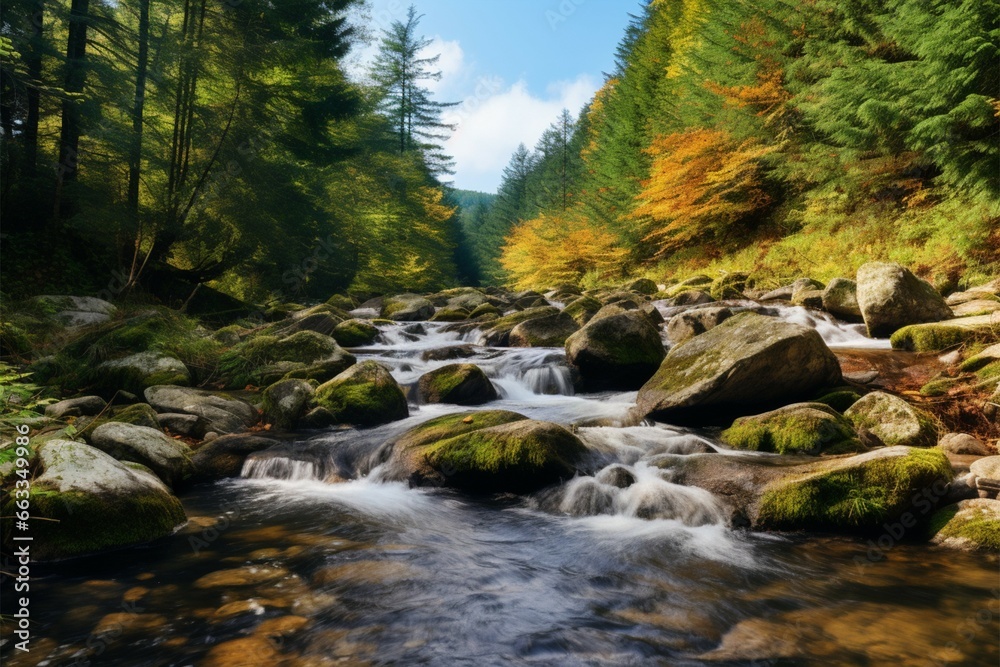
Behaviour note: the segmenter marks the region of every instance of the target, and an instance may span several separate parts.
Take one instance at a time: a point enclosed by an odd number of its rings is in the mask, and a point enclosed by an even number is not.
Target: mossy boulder
[[[355,363],[355,357],[341,348],[333,337],[312,331],[301,331],[283,338],[271,335],[261,335],[248,340],[228,351],[222,357],[220,367],[229,387],[241,388],[247,385],[267,385],[286,377],[296,377],[306,379],[326,380],[338,374]]]
[[[156,429],[160,428],[157,412],[151,406],[145,403],[137,403],[119,408],[115,408],[89,420],[82,419],[77,421],[78,436],[89,441],[94,430],[101,425],[108,423],[124,423]]]
[[[266,388],[262,394],[263,401],[262,408],[265,421],[280,429],[287,430],[293,429],[306,411],[315,391],[314,386],[307,381],[300,379],[286,379],[273,384]]]
[[[685,311],[673,316],[667,324],[666,331],[668,338],[673,345],[678,345],[719,325],[734,314],[729,307],[702,307]]]
[[[845,411],[861,398],[861,395],[852,389],[846,388],[841,388],[822,395],[814,401],[826,405],[841,413]]]
[[[713,283],[713,279],[707,275],[699,274],[687,279],[667,289],[666,294],[668,298],[674,298],[687,291],[692,290],[699,290],[703,288],[707,288]]]
[[[581,327],[585,325],[602,307],[602,303],[593,297],[585,296],[580,296],[567,304],[563,311],[563,313],[569,316]]]
[[[930,500],[920,503],[921,494],[927,490],[940,491],[937,498],[944,494],[952,477],[952,468],[946,456],[939,450],[928,450],[896,446],[819,464],[815,467],[792,471],[781,479],[766,486],[757,505],[753,522],[755,528],[785,530],[827,530],[868,532],[882,530],[885,523],[898,520],[906,513],[910,514],[914,523],[927,519],[920,510],[930,511]]]
[[[674,423],[692,423],[704,420],[713,421],[751,414],[776,407],[805,395],[814,395],[822,388],[841,384],[841,373],[838,361],[814,329],[751,313],[741,313],[706,332],[672,348],[654,375],[639,391],[636,405],[639,415]]]
[[[246,402],[225,393],[174,386],[155,386],[147,389],[144,393],[147,402],[159,413],[174,413],[189,414],[201,417],[207,421],[209,430],[222,434],[231,433],[242,430],[256,423],[260,419],[257,410]]]
[[[337,422],[365,426],[371,426],[387,423],[408,417],[409,413],[405,395],[386,367],[373,361],[366,361],[352,367],[317,388],[314,398],[315,405],[327,409]]]
[[[201,446],[192,457],[194,472],[188,482],[193,483],[213,482],[218,480],[240,476],[245,460],[249,455],[278,445],[280,441],[255,435],[241,434],[233,434],[217,438]]]
[[[429,372],[420,377],[417,384],[419,398],[426,403],[446,403],[460,405],[479,405],[498,399],[497,391],[485,373],[475,364],[450,364]]]
[[[95,297],[81,296],[64,296],[45,295],[32,298],[32,305],[43,311],[49,313],[51,318],[64,326],[73,328],[87,326],[106,322],[116,315],[118,310],[114,305],[107,301]]]
[[[740,272],[733,272],[721,276],[712,282],[708,290],[709,294],[717,301],[731,299],[740,299],[744,298],[743,291],[752,285],[749,274]]]
[[[417,485],[453,487],[471,493],[530,492],[573,476],[587,451],[578,438],[559,425],[529,419],[519,414],[503,411],[486,411],[454,414],[431,420],[407,432],[394,443],[389,468],[394,476]]]
[[[341,294],[333,294],[326,302],[326,304],[343,311],[351,311],[357,307],[357,303],[350,296]]]
[[[169,486],[174,487],[190,476],[193,470],[191,462],[192,451],[185,443],[167,436],[158,428],[154,428],[119,422],[110,422],[97,427],[93,432],[90,439],[91,445],[119,460],[139,463],[147,467]]]
[[[158,478],[141,466],[119,462],[108,454],[82,443],[64,440],[51,440],[37,448],[39,475],[33,481],[30,499],[31,515],[32,559],[38,561],[60,560],[140,544],[169,535],[187,519],[180,502]],[[6,552],[12,548],[12,519],[15,511],[14,500],[9,500],[3,509]]]
[[[528,320],[517,325],[510,331],[508,344],[513,347],[562,347],[569,336],[578,331],[580,327],[573,318],[565,313],[561,312],[553,315]]]
[[[429,320],[435,322],[461,322],[469,319],[470,312],[462,308],[458,308],[444,307],[437,310]]]
[[[509,344],[510,333],[517,325],[532,319],[551,316],[559,313],[559,309],[551,306],[541,306],[511,313],[491,322],[490,328],[483,332],[478,343],[485,346],[503,347]]]
[[[398,321],[424,321],[430,319],[435,311],[434,305],[427,299],[415,294],[402,294],[387,298],[382,302],[381,317]]]
[[[767,413],[737,419],[730,428],[722,432],[720,439],[729,446],[738,449],[786,454],[812,454],[829,453],[838,454],[861,451],[865,448],[858,439],[851,422],[828,406],[818,403],[802,403],[790,405]]]
[[[339,345],[346,347],[358,347],[370,345],[374,343],[378,337],[380,331],[370,322],[365,320],[355,319],[351,319],[340,323],[333,329],[332,336]]]
[[[997,338],[997,329],[1000,325],[1000,315],[983,315],[972,317],[950,319],[935,323],[918,324],[906,326],[894,332],[890,339],[893,348],[917,352],[934,352],[972,342],[994,342]]]
[[[190,385],[192,380],[190,371],[180,360],[168,354],[153,351],[139,353],[101,363],[96,368],[96,377],[95,386],[105,393],[110,395],[119,390],[140,394],[148,387],[165,384],[184,386]]]
[[[927,282],[917,277],[904,267],[893,263],[871,262],[860,267],[857,273],[857,301],[870,336],[885,338],[906,325],[941,321],[952,317],[952,312],[940,294]]]
[[[933,515],[930,524],[931,542],[953,548],[1000,553],[1000,500],[979,498],[965,500],[953,505],[942,508]]]
[[[933,417],[911,405],[901,398],[882,392],[871,392],[856,402],[845,412],[845,416],[859,429],[864,429],[874,434],[888,446],[903,445],[913,447],[932,447],[937,444],[937,428]]]
[[[627,285],[625,289],[643,295],[651,295],[656,294],[659,290],[658,286],[653,280],[646,278],[640,278]]]
[[[704,291],[696,289],[690,289],[681,292],[677,296],[670,298],[670,303],[674,306],[678,307],[683,306],[693,306],[709,304],[717,301],[710,294]]]
[[[1000,344],[994,344],[972,355],[963,361],[961,365],[961,370],[967,372],[975,372],[980,370],[991,364],[1000,362]]]
[[[467,319],[473,320],[488,317],[498,317],[502,315],[501,310],[496,306],[490,303],[485,303],[478,306],[470,312]]]
[[[638,388],[655,373],[665,355],[664,346],[658,329],[642,311],[625,311],[618,314],[602,317],[594,317],[588,324],[568,338],[565,345],[567,360],[579,377],[581,386],[586,390],[617,389],[628,390]]]

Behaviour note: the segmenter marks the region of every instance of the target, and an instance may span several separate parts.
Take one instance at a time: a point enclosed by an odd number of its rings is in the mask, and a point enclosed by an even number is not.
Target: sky
[[[576,115],[603,83],[605,74],[613,70],[615,50],[632,15],[639,12],[640,0],[412,0],[422,18],[417,31],[433,41],[426,55],[440,54],[441,81],[427,83],[438,101],[461,103],[445,113],[444,120],[459,126],[444,147],[456,162],[456,173],[450,177],[455,187],[495,193],[504,168],[520,142],[532,149],[546,127],[553,123],[564,107]],[[369,0],[365,25],[376,36],[394,21],[404,21],[410,0]],[[350,61],[350,70],[359,78],[377,50],[377,37],[371,45],[357,48]]]

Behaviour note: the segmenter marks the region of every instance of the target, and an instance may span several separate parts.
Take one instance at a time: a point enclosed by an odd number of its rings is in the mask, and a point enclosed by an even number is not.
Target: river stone
[[[1000,456],[987,456],[973,462],[970,466],[970,472],[976,477],[976,485],[981,497],[992,498],[997,498],[1000,491]]]
[[[948,454],[961,455],[987,456],[991,454],[990,450],[986,445],[976,438],[968,434],[962,433],[947,433],[940,438],[938,446]]]
[[[483,404],[497,399],[498,395],[496,390],[486,374],[475,364],[451,364],[431,371],[421,376],[418,381],[418,393],[421,400],[427,403],[444,403],[470,406]]]
[[[506,411],[484,411],[453,414],[433,419],[408,431],[393,443],[389,467],[391,477],[419,486],[446,486],[474,493],[489,493],[502,492],[526,493],[572,477],[587,450],[577,437],[559,425],[529,419],[519,414]]]
[[[665,356],[665,352],[659,331],[644,313],[632,310],[604,317],[596,315],[588,324],[568,338],[565,345],[567,360],[572,368],[579,373],[582,387],[590,390],[607,389],[635,390],[652,376]]]
[[[799,306],[811,309],[819,310],[823,308],[823,290],[804,290],[795,293],[792,298],[791,303],[795,306]]]
[[[551,316],[560,313],[557,308],[550,306],[543,306],[535,308],[531,308],[506,315],[490,323],[490,328],[483,332],[478,341],[480,345],[503,347],[509,345],[510,333],[517,325],[532,319]]]
[[[1000,500],[980,498],[963,500],[955,505],[950,505],[939,510],[932,516],[931,525],[932,542],[947,547],[968,550],[978,550],[996,553],[1000,553]]]
[[[581,296],[567,304],[563,312],[574,320],[578,326],[584,326],[602,307],[601,302],[589,296]]]
[[[33,481],[30,502],[31,512],[32,560],[41,561],[59,560],[142,543],[169,535],[186,519],[181,503],[157,477],[140,466],[120,462],[100,450],[79,442],[52,439],[37,448],[39,474]],[[5,517],[14,515],[14,502],[12,498],[1,511]],[[4,520],[5,535],[10,536],[12,526]],[[5,539],[8,549],[15,544]]]
[[[961,366],[961,370],[967,372],[974,372],[980,370],[990,364],[1000,361],[1000,343],[990,346],[982,350],[964,361]]]
[[[531,319],[516,325],[509,334],[509,345],[513,347],[562,347],[569,336],[579,330],[579,326],[572,317],[564,313]]]
[[[144,393],[147,402],[159,413],[181,413],[199,416],[208,421],[208,429],[222,434],[235,432],[246,428],[256,423],[259,417],[256,409],[243,401],[223,394],[208,391],[167,385],[149,387]]]
[[[808,454],[857,452],[864,449],[850,421],[828,406],[821,403],[800,403],[790,405],[763,414],[739,418],[719,436],[722,441],[733,448],[754,451],[773,452],[781,454]]]
[[[66,399],[46,406],[43,414],[54,419],[64,419],[69,417],[90,416],[96,415],[105,409],[107,405],[106,401],[102,398],[98,396],[85,396],[76,398]]]
[[[433,316],[435,309],[432,303],[424,297],[414,294],[402,294],[384,299],[381,310],[381,317],[398,321],[426,321]]]
[[[277,440],[253,435],[236,434],[218,437],[203,445],[197,450],[192,458],[194,473],[189,481],[193,483],[202,482],[211,482],[226,478],[239,477],[245,460],[249,455],[280,444]]]
[[[200,416],[180,413],[161,413],[156,416],[156,421],[158,426],[171,432],[177,434],[198,439],[202,439],[208,431],[209,427],[209,422]]]
[[[184,443],[169,437],[157,429],[125,423],[109,422],[96,428],[91,437],[91,445],[119,460],[133,461],[148,467],[162,480],[172,488],[192,474],[191,449]]]
[[[725,307],[708,307],[689,310],[678,314],[672,317],[667,325],[666,332],[671,343],[676,346],[720,324],[733,315],[732,309]]]
[[[673,423],[692,423],[707,418],[717,421],[727,417],[742,416],[773,407],[805,395],[815,395],[820,388],[840,385],[841,375],[839,362],[814,329],[751,313],[740,313],[707,332],[671,349],[656,373],[639,391],[636,407],[639,415]]]
[[[846,410],[844,414],[858,429],[864,429],[873,433],[887,445],[891,446],[900,445],[915,447],[932,447],[937,444],[937,429],[932,417],[898,397],[882,392],[873,392],[863,397]]]
[[[430,319],[433,322],[462,322],[469,319],[470,312],[461,308],[442,307],[438,309]]]
[[[892,334],[890,341],[893,348],[917,352],[934,352],[972,342],[994,342],[997,338],[996,330],[1000,325],[1000,313],[986,315],[949,319],[934,323],[915,324],[903,327]]]
[[[270,385],[262,394],[263,402],[262,408],[265,420],[279,429],[290,430],[296,426],[299,420],[306,411],[309,403],[315,392],[314,387],[307,381],[300,379],[286,379]]]
[[[409,413],[405,396],[388,369],[374,361],[365,361],[350,368],[317,388],[314,397],[314,405],[328,409],[338,423],[347,423],[364,426],[372,426],[387,423],[408,417]]]
[[[671,299],[672,306],[690,306],[703,305],[717,301],[708,293],[697,289],[689,289],[681,292]]]
[[[340,317],[327,312],[316,312],[297,319],[293,319],[292,323],[287,326],[280,328],[280,332],[284,335],[290,336],[300,332],[307,331],[315,333],[324,336],[331,336],[337,325],[344,320]]]
[[[640,278],[629,284],[625,289],[643,295],[652,295],[658,292],[657,284],[653,280],[646,278]]]
[[[954,316],[958,318],[982,315],[993,313],[1000,311],[1000,302],[994,298],[989,300],[976,300],[963,303],[952,308]]]
[[[822,306],[824,310],[841,319],[849,321],[860,321],[863,317],[857,298],[857,285],[854,281],[843,278],[835,278],[827,286],[822,295]]]
[[[870,336],[874,338],[885,338],[906,325],[941,321],[952,317],[952,312],[938,292],[927,282],[917,277],[904,267],[893,263],[870,262],[860,267],[857,274],[857,300]]]
[[[424,351],[421,355],[422,361],[442,361],[472,357],[476,355],[476,347],[470,344],[456,344],[432,349]]]
[[[191,375],[186,366],[177,358],[161,352],[147,351],[127,356],[123,358],[103,362],[96,367],[100,386],[109,391],[121,389],[139,394],[149,387],[166,384],[187,386],[191,381]]]
[[[116,307],[107,301],[95,297],[42,295],[34,298],[32,302],[39,305],[45,310],[53,313],[52,317],[65,326],[72,328],[87,326],[106,322],[118,312]]]

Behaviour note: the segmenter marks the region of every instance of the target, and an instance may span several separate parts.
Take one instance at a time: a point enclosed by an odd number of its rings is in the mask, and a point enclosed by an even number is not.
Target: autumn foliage
[[[506,241],[500,261],[515,286],[522,289],[543,287],[566,283],[576,284],[587,274],[595,273],[605,278],[618,274],[626,252],[617,247],[615,236],[598,228],[579,212],[572,209],[564,212],[544,214],[515,226]]]

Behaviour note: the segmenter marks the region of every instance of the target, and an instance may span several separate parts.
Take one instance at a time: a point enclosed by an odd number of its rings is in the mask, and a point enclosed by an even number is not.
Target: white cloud
[[[420,52],[419,57],[424,58],[439,56],[438,62],[431,69],[435,69],[441,72],[441,77],[438,81],[431,80],[423,83],[432,93],[447,102],[447,93],[454,93],[470,75],[471,69],[465,61],[465,54],[457,40],[444,40],[439,36],[435,36],[430,44]]]
[[[454,157],[456,164],[455,185],[462,188],[492,191],[498,186],[501,173],[519,143],[532,148],[546,128],[556,120],[562,109],[566,108],[575,116],[592,97],[600,85],[588,75],[581,75],[573,80],[550,84],[543,97],[532,94],[523,80],[505,87],[496,80],[481,79],[476,91],[446,119],[459,125],[445,145],[446,152]]]

